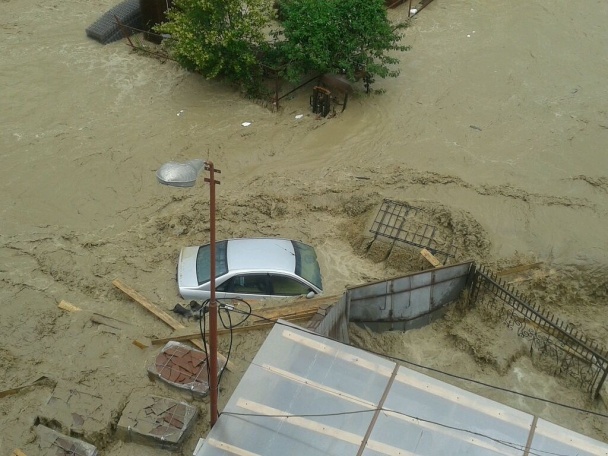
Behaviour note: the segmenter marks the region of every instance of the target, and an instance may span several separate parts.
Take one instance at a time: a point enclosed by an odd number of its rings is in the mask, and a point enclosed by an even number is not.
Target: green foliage
[[[287,60],[291,62],[287,75],[292,81],[309,72],[328,73],[345,73],[349,79],[356,80],[364,69],[370,75],[376,75],[383,78],[398,76],[399,70],[389,68],[400,61],[393,55],[389,55],[389,51],[405,51],[410,48],[400,44],[403,30],[407,27],[407,23],[392,24],[389,20],[383,0],[281,0],[280,8],[283,30],[276,33],[277,40],[284,36],[282,48]]]
[[[199,72],[208,79],[223,77],[241,86],[247,93],[255,95],[261,88],[261,71],[257,56],[258,50],[266,44],[266,36],[263,31],[272,18],[271,6],[267,0],[175,0],[174,5],[167,13],[168,21],[155,27],[156,32],[171,35],[162,42],[167,45],[172,56],[187,69]]]

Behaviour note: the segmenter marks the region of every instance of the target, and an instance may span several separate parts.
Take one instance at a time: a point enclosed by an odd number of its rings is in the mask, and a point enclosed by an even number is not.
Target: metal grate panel
[[[428,250],[446,264],[457,255],[457,248],[454,244],[454,240],[451,234],[443,232],[430,223],[432,215],[419,208],[413,207],[404,203],[385,199],[379,210],[370,230],[374,235],[385,237],[392,240]]]

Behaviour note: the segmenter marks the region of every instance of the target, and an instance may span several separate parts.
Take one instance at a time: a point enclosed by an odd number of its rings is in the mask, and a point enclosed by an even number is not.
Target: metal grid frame
[[[380,208],[371,227],[370,231],[377,236],[385,237],[394,241],[426,249],[446,264],[456,257],[457,251],[453,237],[449,236],[449,242],[441,243],[436,237],[439,231],[436,226],[423,222],[415,221],[416,217],[425,212],[422,208],[414,207],[402,202],[385,199]]]

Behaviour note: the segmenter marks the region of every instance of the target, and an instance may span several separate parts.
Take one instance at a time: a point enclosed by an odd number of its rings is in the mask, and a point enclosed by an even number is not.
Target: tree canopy
[[[270,31],[274,13],[271,0],[175,0],[173,6],[167,13],[168,21],[155,27],[156,32],[170,35],[164,42],[171,54],[185,68],[199,72],[207,78],[223,77],[239,85],[249,94],[258,95],[262,89],[262,63],[287,63],[287,77],[295,82],[308,73],[340,73],[352,80],[362,76],[396,77],[400,71],[394,67],[399,61],[396,54],[409,48],[400,44],[405,22],[394,24],[388,19],[383,0],[275,0],[279,6],[282,20],[275,31]]]
[[[248,92],[254,91],[258,86],[261,73],[257,52],[267,41],[267,35],[263,30],[270,23],[272,16],[272,8],[267,0],[175,0],[174,5],[167,13],[168,22],[158,25],[156,30],[171,37],[165,42],[174,58],[187,69],[200,72],[206,78],[224,77],[231,81],[239,84]]]
[[[403,29],[408,25],[404,22],[393,24],[389,21],[383,0],[281,0],[282,30],[278,35],[284,35],[282,49],[290,63],[290,76],[294,79],[296,75],[313,71],[321,73],[333,72],[346,74],[349,79],[353,80],[361,70],[380,77],[396,77],[400,70],[389,67],[398,63],[398,58],[390,51],[407,51],[408,47],[400,44]]]

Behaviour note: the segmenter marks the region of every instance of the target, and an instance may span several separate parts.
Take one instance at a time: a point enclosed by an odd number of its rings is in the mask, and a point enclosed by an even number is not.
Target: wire
[[[408,360],[367,349],[358,347],[360,349],[366,352],[417,367],[417,368],[424,369],[464,381],[476,384],[501,391],[517,395],[542,402],[580,412],[585,413],[603,418],[608,418],[608,415],[550,400],[493,385],[476,380],[450,373],[434,368],[415,363]],[[298,328],[301,330],[315,336],[320,337],[345,345],[350,346],[344,343],[319,334],[304,328]],[[257,315],[249,312],[248,316],[253,316],[261,319],[288,327],[291,325]],[[233,309],[234,312],[241,312],[237,309]]]
[[[230,333],[230,337],[229,346],[224,366],[219,373],[217,385],[218,391],[218,395],[224,372],[229,361],[231,355],[233,344],[233,328],[237,327],[242,324],[248,319],[252,312],[251,304],[239,298],[235,298],[231,300],[233,304],[227,304],[220,299],[215,301],[218,305],[217,310],[220,321],[225,329],[229,329]],[[209,361],[209,355],[206,340],[206,315],[209,311],[210,304],[210,300],[205,300],[198,311],[199,313],[199,329],[203,343],[203,347],[206,359],[207,378],[211,379],[211,373]],[[231,311],[235,311],[235,300],[246,305],[248,311],[237,310],[237,313],[245,315],[241,321],[235,324],[232,321]],[[222,309],[225,313],[227,318],[227,323],[222,315]]]
[[[206,337],[205,338],[206,315],[207,311],[205,311],[209,304],[209,300],[205,300],[199,310],[199,329],[201,334],[205,356],[206,362],[207,378],[209,382],[210,377],[211,379],[210,375],[209,356],[207,348]],[[218,387],[219,389],[219,382]]]
[[[408,418],[442,427],[448,429],[453,430],[488,439],[505,446],[522,451],[526,449],[526,446],[518,443],[511,442],[493,437],[486,434],[463,428],[452,426],[438,422],[406,414],[406,413],[382,407],[377,408],[357,410],[345,412],[340,412],[317,414],[262,414],[234,412],[221,412],[219,415],[260,417],[269,418],[288,418],[324,417],[370,413],[381,412],[397,414]],[[546,455],[557,456],[569,456],[566,454],[547,451],[531,448],[529,448],[527,454],[538,456]]]
[[[229,412],[218,412],[219,415],[271,417],[278,418],[335,416],[367,413],[379,411],[387,413],[388,412],[404,416],[416,420],[432,424],[453,430],[488,439],[505,446],[519,450],[524,450],[525,446],[520,444],[498,439],[482,433],[437,422],[409,415],[403,412],[382,408],[369,409],[340,412],[317,414],[264,414]],[[511,390],[453,374],[409,361],[405,359],[365,349],[360,349],[369,353],[387,358],[445,375],[450,377],[506,392],[573,410],[601,417],[608,419],[608,415],[579,408]],[[246,312],[233,305],[220,303],[220,309],[225,311],[228,319],[228,325],[219,312],[220,319],[224,328],[230,329],[230,343],[229,356],[232,347],[233,339],[232,329],[242,324],[251,316],[288,327],[292,327],[291,325],[261,316],[253,313],[250,305],[245,300],[237,299],[248,307]],[[528,454],[539,456],[547,455],[556,456],[566,456],[568,455],[529,448]],[[243,320],[236,324],[232,323],[231,316],[232,312],[244,315]],[[343,344],[348,345],[318,334],[305,328],[301,328],[304,332]]]
[[[220,372],[218,379],[218,391],[226,367],[230,358],[233,342],[233,328],[232,324],[230,311],[225,308],[220,307],[218,310],[218,314],[224,328],[229,328],[230,334],[229,346],[224,367]],[[221,310],[225,311],[229,321],[229,325],[227,327],[223,319]],[[219,412],[218,415],[219,417]]]

